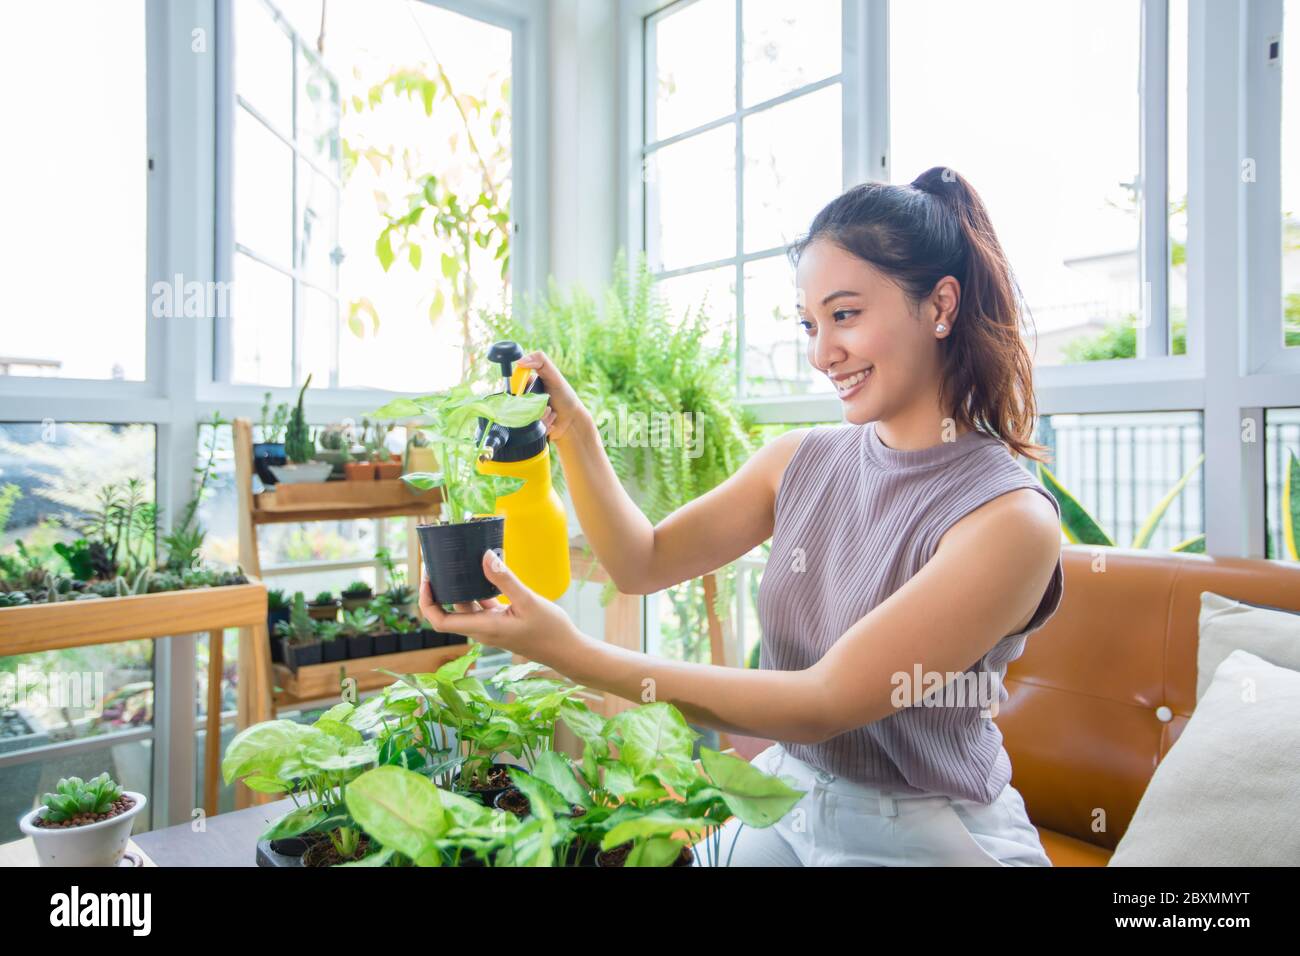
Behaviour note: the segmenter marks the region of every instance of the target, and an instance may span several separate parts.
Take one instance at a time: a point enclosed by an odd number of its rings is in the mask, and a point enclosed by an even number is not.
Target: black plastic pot
[[[423,634],[419,631],[411,631],[398,634],[398,648],[399,652],[404,652],[418,650],[423,647]]]
[[[281,638],[283,663],[294,671],[303,666],[318,664],[322,663],[322,645],[320,641],[316,640],[303,644],[290,644],[287,638]]]
[[[300,868],[304,866],[302,858],[308,847],[307,842],[297,837],[269,841],[260,839],[256,845],[256,862],[259,867],[273,867]]]
[[[373,653],[375,656],[397,653],[398,641],[396,633],[384,633],[374,635],[374,648]]]
[[[348,653],[348,649],[346,641],[336,637],[335,639],[321,642],[321,652],[322,662],[329,663],[341,661],[347,659]]]
[[[435,629],[428,627],[423,627],[420,632],[422,640],[422,646],[427,649],[440,647],[444,646],[445,635]]]
[[[283,442],[277,443],[255,443],[253,447],[255,471],[264,484],[269,486],[277,484],[275,476],[272,472],[270,466],[282,466],[287,464],[286,450]]]
[[[509,782],[509,778],[507,774],[505,786],[466,790],[465,794],[482,800],[485,806],[494,807],[497,799],[502,793],[508,790],[515,789],[513,783]],[[493,766],[507,766],[523,773],[527,773],[526,768],[520,765],[508,764],[497,764]]]
[[[269,631],[270,635],[269,639],[271,654],[271,659],[273,663],[285,663],[283,652],[283,638],[276,636],[273,631]]]
[[[373,656],[375,652],[374,647],[374,639],[372,635],[367,635],[350,636],[346,638],[347,655],[349,659],[358,659]]]
[[[429,580],[434,601],[440,604],[467,602],[498,596],[501,592],[483,575],[482,564],[484,552],[490,548],[503,556],[504,516],[473,518],[463,523],[421,525],[417,527],[427,576]]]

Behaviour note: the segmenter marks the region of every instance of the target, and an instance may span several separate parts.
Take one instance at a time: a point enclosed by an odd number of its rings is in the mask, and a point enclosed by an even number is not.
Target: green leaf
[[[1060,507],[1062,527],[1067,538],[1071,543],[1091,545],[1114,546],[1114,543],[1093,517],[1060,483],[1051,470],[1040,462],[1038,468],[1040,481],[1056,498]]]
[[[347,809],[356,822],[371,838],[419,863],[433,863],[434,841],[446,831],[447,819],[438,790],[431,781],[419,774],[393,766],[384,766],[369,771],[350,783],[346,789]]]
[[[446,302],[445,295],[441,289],[435,292],[429,308],[429,318],[431,323],[437,323],[444,313]]]
[[[651,773],[669,787],[685,786],[698,776],[691,757],[693,742],[699,735],[688,726],[678,710],[665,702],[656,702],[620,713],[610,720],[608,729],[618,739],[620,748],[619,762],[636,777]]]
[[[705,818],[684,818],[662,810],[656,810],[617,824],[606,833],[601,842],[601,849],[608,850],[627,842],[642,840],[653,837],[670,837],[674,834],[682,831],[690,833],[702,834],[717,824]],[[678,842],[679,853],[682,843]]]
[[[282,781],[277,778],[257,775],[245,777],[242,783],[252,791],[266,793],[286,793],[292,788],[291,782]]]
[[[635,846],[626,859],[625,867],[656,867],[661,868],[673,866],[681,854],[683,843],[664,837],[651,839]]]
[[[293,810],[272,823],[259,839],[266,840],[274,840],[297,836],[310,830],[328,817],[328,813],[323,806],[316,805]]]
[[[1136,548],[1144,548],[1148,547],[1150,540],[1163,517],[1172,503],[1184,489],[1192,477],[1199,469],[1205,458],[1203,452],[1193,464],[1155,507],[1145,520],[1135,535],[1131,547]]]
[[[370,418],[380,420],[406,419],[421,416],[424,412],[423,408],[416,402],[407,398],[399,398],[391,401],[370,413]]]
[[[238,777],[251,776],[282,778],[286,765],[298,766],[301,755],[317,754],[323,756],[337,751],[337,747],[328,736],[315,728],[284,719],[279,719],[256,724],[237,734],[225,751],[222,764],[222,771],[225,782],[229,783]]]
[[[459,263],[456,257],[447,253],[443,253],[441,257],[441,266],[443,276],[449,280],[455,280],[459,271]]]
[[[412,243],[408,245],[408,257],[412,268],[418,271],[420,269],[422,261],[422,249],[418,244]]]
[[[445,477],[443,472],[414,472],[401,475],[401,479],[412,487],[421,490],[427,490],[445,485]]]
[[[567,757],[558,751],[545,751],[536,759],[532,772],[533,776],[550,787],[571,806],[575,805],[589,808],[592,804],[590,792],[577,781],[572,765]]]
[[[706,773],[720,792],[729,810],[747,825],[758,828],[771,826],[787,814],[804,796],[804,792],[791,787],[778,777],[763,772],[746,760],[701,747],[700,759]]]
[[[375,248],[375,252],[384,271],[388,271],[394,260],[394,253],[391,245],[390,230],[384,229],[376,241]]]
[[[359,338],[364,338],[365,328],[361,319],[362,315],[369,315],[372,325],[372,334],[378,334],[380,323],[376,309],[368,298],[362,297],[349,304],[348,326],[353,335]]]

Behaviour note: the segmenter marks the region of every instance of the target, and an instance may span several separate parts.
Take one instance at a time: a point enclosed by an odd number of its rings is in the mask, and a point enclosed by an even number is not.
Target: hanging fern
[[[527,351],[546,350],[602,429],[610,465],[654,525],[682,506],[717,486],[744,464],[759,442],[754,416],[737,401],[733,330],[724,328],[720,345],[707,343],[712,321],[703,305],[683,316],[674,316],[654,288],[655,280],[642,255],[632,269],[621,252],[614,264],[612,283],[602,295],[603,309],[580,287],[566,293],[553,283],[545,297],[527,304],[520,319],[488,318],[493,337],[514,339]],[[683,441],[651,441],[652,431],[643,432],[644,446],[617,441],[621,413],[629,419],[638,411],[653,425],[656,415],[667,414],[669,423],[682,423]],[[681,633],[708,636],[699,581],[683,585],[683,594],[670,596],[679,617]],[[716,614],[727,618],[734,595],[734,568],[719,569]],[[615,592],[611,583],[601,593],[605,604]],[[563,477],[555,460],[555,483],[563,488]],[[697,440],[699,455],[690,457]],[[702,430],[695,436],[690,424]]]

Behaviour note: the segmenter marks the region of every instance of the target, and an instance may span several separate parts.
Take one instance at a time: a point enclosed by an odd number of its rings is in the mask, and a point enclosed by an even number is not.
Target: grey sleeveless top
[[[912,577],[932,557],[942,535],[965,515],[997,496],[1018,488],[1036,488],[1060,511],[1055,498],[1016,461],[1001,440],[973,429],[950,441],[916,451],[892,450],[879,439],[873,423],[816,426],[803,437],[779,482],[770,557],[761,578],[757,603],[762,636],[760,667],[795,671],[815,664],[848,629]],[[990,804],[1011,779],[1011,768],[998,727],[988,714],[991,701],[1009,699],[1001,683],[1008,664],[1022,654],[1028,633],[1042,626],[1058,608],[1063,592],[1063,571],[1060,560],[1032,620],[1022,631],[1005,636],[963,674],[969,688],[982,681],[983,693],[947,696],[944,706],[909,705],[884,718],[814,745],[780,742],[789,753],[820,770],[849,780],[908,793],[936,793]]]

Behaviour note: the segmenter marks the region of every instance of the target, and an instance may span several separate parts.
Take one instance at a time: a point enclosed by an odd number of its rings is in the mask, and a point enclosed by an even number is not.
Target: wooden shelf
[[[434,671],[443,664],[468,653],[468,643],[299,667],[296,672],[281,664],[274,664],[274,680],[281,690],[274,695],[276,707],[291,706],[299,702],[319,700],[339,695],[341,680],[349,677],[355,679],[358,693],[393,684],[394,678],[379,669],[402,673],[426,673]]]
[[[437,511],[441,499],[439,490],[417,491],[399,479],[383,480],[347,480],[312,483],[280,484],[273,489],[253,496],[253,520],[254,524],[430,515]]]
[[[208,632],[229,627],[266,625],[266,587],[260,582],[239,585],[200,588],[141,595],[45,603],[0,609],[0,656],[5,656],[176,635]]]

